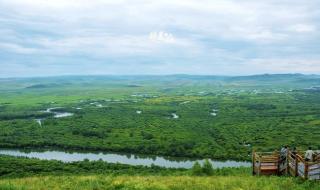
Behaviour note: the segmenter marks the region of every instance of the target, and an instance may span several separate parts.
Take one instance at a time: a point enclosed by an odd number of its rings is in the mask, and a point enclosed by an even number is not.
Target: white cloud
[[[158,32],[151,32],[149,35],[149,39],[154,42],[172,43],[176,42],[175,41],[175,40],[172,34],[167,32],[160,31]]]
[[[298,24],[294,25],[288,28],[291,30],[295,32],[304,33],[314,32],[316,31],[316,27],[314,25],[306,24]]]
[[[12,0],[3,2],[3,7],[16,12],[15,18],[29,22],[43,20],[43,22],[50,22],[58,27],[64,27],[64,32],[69,32],[76,29],[93,28],[100,28],[113,32],[118,29],[121,33],[125,32],[136,31],[146,32],[155,31],[164,31],[168,28],[177,27],[182,30],[208,35],[226,38],[232,38],[256,41],[274,40],[278,40],[278,36],[286,36],[288,40],[294,38],[294,34],[286,35],[287,32],[285,28],[290,26],[297,31],[308,31],[312,30],[312,16],[316,10],[313,6],[312,0],[302,3],[295,3],[296,1],[290,1],[290,3],[284,0],[280,1],[259,1],[245,0],[240,2],[232,0],[218,1],[220,0],[210,1],[206,0],[202,1],[191,0],[181,1],[177,0],[151,1],[135,0],[137,1],[128,1],[76,0],[65,1],[61,0]],[[310,25],[298,24],[311,21]],[[233,29],[241,28],[241,30],[233,30]],[[59,33],[63,31],[55,31]]]
[[[268,58],[263,59],[259,58],[261,59],[254,59],[247,63],[254,68],[258,68],[266,73],[290,73],[288,72],[295,73],[320,73],[320,58],[318,59],[302,58],[284,58],[280,59],[280,58],[276,59]]]
[[[262,63],[271,62],[265,60],[275,60],[279,63],[279,71],[289,60],[293,62],[292,54],[302,67],[296,67],[303,71],[313,68],[318,68],[317,64],[310,65],[308,61],[315,62],[319,56],[320,48],[318,44],[320,40],[316,30],[320,27],[320,16],[318,0],[301,1],[297,0],[244,0],[240,1],[234,0],[163,0],[159,1],[153,0],[56,0],[0,0],[0,65],[5,65],[9,63],[1,59],[1,52],[13,52],[17,54],[34,55],[34,60],[41,56],[53,56],[57,58],[84,56],[89,60],[106,60],[114,58],[125,65],[125,57],[133,57],[130,61],[138,60],[142,62],[158,63],[158,66],[152,66],[155,70],[163,72],[176,63],[174,71],[191,72],[196,69],[198,73],[215,71],[220,68],[219,72],[245,72],[246,68],[253,72],[266,69]],[[8,54],[7,59],[14,59],[18,62],[20,61]],[[274,65],[271,71],[275,71],[278,66]],[[314,57],[313,61],[304,57]],[[22,59],[20,64],[25,64]],[[134,59],[135,55],[140,59]]]
[[[10,43],[0,42],[0,51],[1,49],[3,50],[15,53],[24,54],[32,54],[37,52],[37,50],[33,48],[24,47],[20,45],[12,43]]]

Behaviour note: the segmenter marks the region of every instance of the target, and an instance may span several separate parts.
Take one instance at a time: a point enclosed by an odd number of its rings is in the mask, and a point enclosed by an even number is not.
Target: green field
[[[252,149],[263,150],[273,150],[278,149],[285,144],[303,149],[310,145],[316,148],[320,146],[320,105],[319,90],[315,88],[310,90],[304,89],[320,85],[320,77],[311,75],[263,75],[247,77],[225,77],[172,75],[174,76],[137,76],[109,77],[105,76],[79,77],[59,77],[20,79],[0,79],[0,147],[24,148],[29,147],[33,148],[40,147],[76,150],[100,150],[174,156],[248,160]],[[44,110],[57,107],[56,111],[74,113],[72,117],[55,118],[52,113],[45,113]],[[44,119],[41,126],[34,120],[38,118]],[[176,114],[179,118],[174,119],[172,113]],[[213,111],[217,115],[210,115]]]
[[[168,189],[177,190],[183,190],[187,189],[194,190],[319,190],[319,186],[317,184],[309,182],[302,182],[291,178],[277,177],[266,177],[236,176],[226,176],[204,177],[176,176],[116,176],[94,175],[92,176],[57,176],[33,177],[14,179],[10,179],[0,180],[0,189],[7,190],[34,190],[51,189],[90,190],[96,189],[117,190],[142,190],[146,189],[153,190],[164,190]]]
[[[69,163],[65,163],[57,161],[50,161],[22,158],[16,158],[8,156],[0,156],[0,190],[7,190],[69,189],[81,190],[83,189],[98,190],[106,189],[110,190],[115,189],[131,190],[140,189],[169,189],[178,190],[182,189],[205,190],[296,190],[319,190],[320,186],[319,182],[311,181],[306,181],[295,178],[287,177],[261,177],[251,176],[251,168],[226,168],[211,170],[210,175],[202,172],[196,174],[194,169],[189,170],[183,169],[173,169],[154,167],[133,166],[117,164],[111,164],[100,161],[93,162],[85,161]]]

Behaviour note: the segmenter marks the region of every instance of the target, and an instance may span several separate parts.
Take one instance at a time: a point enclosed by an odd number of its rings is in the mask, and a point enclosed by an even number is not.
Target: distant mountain
[[[67,84],[65,83],[58,84],[56,83],[51,83],[47,84],[36,84],[25,87],[27,89],[39,89],[48,88],[52,88],[62,86]]]
[[[243,76],[239,76],[231,77],[232,80],[265,80],[273,80],[286,79],[290,79],[305,78],[310,76],[311,75],[295,74],[264,74],[260,75],[255,75]]]
[[[194,86],[209,85],[205,88],[229,86],[232,87],[239,87],[244,86],[248,87],[265,86],[271,87],[280,86],[284,86],[301,89],[320,85],[320,75],[307,75],[296,73],[298,74],[268,74],[244,76],[227,76],[205,75],[188,75],[184,74],[166,75],[104,75],[82,76],[67,76],[45,77],[23,78],[12,78],[0,79],[0,89],[19,89],[23,88],[28,89],[39,89],[56,88],[68,86],[78,85],[78,87],[95,86],[103,86],[118,85],[133,88],[138,88],[147,85],[161,84],[161,85],[174,87],[179,86]]]
[[[157,79],[161,78],[174,79],[182,79],[205,80],[220,80],[229,79],[236,80],[249,79],[260,80],[265,79],[269,79],[300,78],[320,78],[320,75],[308,75],[297,73],[292,74],[270,74],[248,75],[239,76],[217,75],[195,75],[183,74],[161,75],[82,75],[58,76],[38,77],[16,78],[0,78],[0,82],[3,81],[19,81],[23,80],[34,81],[44,80],[49,81],[74,80],[78,80],[80,79],[84,80],[89,79],[98,80],[102,79],[106,80],[110,79],[115,80],[115,79],[119,80],[138,79]]]

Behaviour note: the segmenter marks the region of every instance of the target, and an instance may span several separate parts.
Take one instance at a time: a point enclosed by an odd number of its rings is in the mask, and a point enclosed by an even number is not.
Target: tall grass
[[[12,179],[4,179],[0,180],[0,189],[11,190],[29,190],[58,189],[81,190],[94,189],[98,190],[102,189],[115,190],[119,189],[128,190],[165,190],[169,189],[176,190],[184,190],[188,189],[193,190],[320,190],[320,182],[301,181],[294,178],[278,177],[231,176],[198,177],[188,176],[118,176],[94,175],[92,176],[53,176],[35,177]]]

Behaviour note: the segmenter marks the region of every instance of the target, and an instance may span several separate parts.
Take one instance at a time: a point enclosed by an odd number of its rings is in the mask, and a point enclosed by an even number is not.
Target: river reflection
[[[94,152],[74,152],[54,151],[50,150],[42,151],[36,150],[26,151],[11,149],[0,149],[0,154],[4,155],[8,155],[20,157],[37,158],[43,160],[57,160],[65,162],[69,162],[82,161],[86,159],[92,161],[96,161],[101,160],[105,161],[109,163],[118,163],[132,165],[138,165],[149,166],[154,165],[169,168],[191,168],[196,161],[203,164],[204,160],[202,159],[195,159],[177,158],[156,156],[152,156],[129,154],[112,153]],[[225,161],[209,160],[212,164],[214,168],[233,167],[250,167],[250,163],[242,161],[235,161],[229,160]]]

